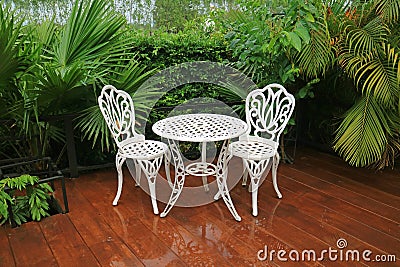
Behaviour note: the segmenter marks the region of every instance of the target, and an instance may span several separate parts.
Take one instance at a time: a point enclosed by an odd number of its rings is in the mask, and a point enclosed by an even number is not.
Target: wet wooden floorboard
[[[0,266],[213,266],[400,266],[400,174],[398,170],[375,171],[350,167],[337,157],[305,148],[299,150],[294,164],[280,164],[278,182],[284,199],[277,199],[269,175],[259,190],[258,202],[259,212],[258,218],[251,215],[251,194],[239,184],[232,189],[231,196],[242,221],[235,222],[222,200],[203,206],[191,208],[174,207],[165,219],[153,214],[150,198],[140,187],[136,187],[126,168],[123,192],[118,206],[112,207],[112,202],[116,189],[116,171],[112,169],[96,171],[67,181],[67,190],[70,207],[70,213],[55,215],[38,222],[31,222],[14,229],[4,227],[0,229]],[[277,259],[261,261],[257,258],[258,251],[263,249],[292,251],[313,250],[317,252],[330,248],[337,249],[337,242],[341,238],[347,240],[347,250],[371,250],[373,254],[396,255],[397,261],[393,263],[330,261],[283,262]],[[230,173],[240,172],[241,164],[238,160],[231,168]],[[159,203],[160,212],[165,207],[165,203]],[[142,176],[142,183],[147,181]]]

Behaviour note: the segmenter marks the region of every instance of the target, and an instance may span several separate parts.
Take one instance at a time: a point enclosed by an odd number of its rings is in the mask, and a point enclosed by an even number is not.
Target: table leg
[[[216,178],[218,186],[219,192],[215,195],[214,199],[219,199],[217,198],[222,197],[226,205],[233,216],[237,221],[241,221],[241,217],[238,214],[234,206],[231,198],[229,192],[228,185],[227,187],[228,162],[229,158],[228,157],[228,150],[229,140],[225,140],[221,148],[221,149],[217,164],[217,171]]]
[[[164,210],[160,215],[160,217],[165,217],[169,212],[176,202],[182,191],[184,185],[185,177],[185,168],[183,162],[182,156],[180,152],[179,147],[176,142],[176,141],[168,139],[169,146],[171,154],[171,160],[173,160],[175,168],[175,177],[173,186],[171,194],[168,202]]]
[[[207,142],[202,142],[201,155],[201,159],[203,163],[206,163],[207,158],[206,149]],[[207,175],[203,175],[205,176],[202,176],[202,180],[205,191],[208,192],[209,190],[208,182],[207,179]]]

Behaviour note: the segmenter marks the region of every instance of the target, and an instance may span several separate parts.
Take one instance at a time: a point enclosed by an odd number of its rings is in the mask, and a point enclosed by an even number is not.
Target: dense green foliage
[[[30,219],[39,221],[44,217],[49,216],[48,212],[50,208],[48,201],[50,197],[49,193],[53,192],[52,188],[47,183],[37,184],[39,178],[35,176],[23,175],[13,178],[7,178],[0,180],[0,225],[7,222],[11,224],[15,222],[18,226]],[[12,211],[12,218],[10,215],[9,211],[10,207]]]
[[[382,1],[337,1],[326,1],[321,10],[321,15],[317,21],[321,26],[312,32],[311,37],[312,42],[296,56],[298,62],[306,77],[313,77],[323,74],[314,67],[333,65],[348,78],[353,80],[356,96],[352,106],[344,115],[341,123],[336,130],[333,148],[347,161],[352,165],[359,166],[375,165],[380,168],[393,164],[400,153],[400,67],[398,30],[400,26],[400,2],[388,0]],[[353,88],[336,88],[340,90],[354,90]],[[324,67],[323,71],[329,68]]]
[[[175,34],[171,34],[161,30],[137,30],[132,32],[133,38],[131,46],[133,51],[137,52],[138,60],[144,65],[151,69],[156,68],[161,69],[178,64],[193,61],[203,61],[224,62],[231,57],[231,52],[227,46],[223,35],[216,33],[210,34],[195,28],[189,28]]]
[[[132,49],[137,55],[137,59],[145,66],[150,69],[162,70],[172,66],[188,62],[201,61],[207,61],[224,63],[228,63],[232,59],[231,52],[227,46],[226,40],[222,34],[218,33],[209,33],[197,28],[194,24],[190,27],[189,26],[183,31],[173,34],[168,33],[162,30],[136,30],[132,32],[133,36]],[[206,84],[186,84],[166,94],[156,105],[161,107],[168,106],[174,106],[196,97],[206,97],[219,98],[218,89],[214,85]]]
[[[70,17],[64,26],[58,27],[54,22],[50,21],[40,24],[28,24],[22,28],[22,22],[16,22],[12,13],[6,9],[0,13],[1,25],[7,25],[6,29],[0,32],[0,38],[4,38],[10,59],[2,62],[5,66],[0,68],[0,76],[5,78],[1,83],[7,86],[0,86],[0,93],[2,97],[2,108],[1,119],[12,121],[5,126],[12,125],[12,135],[23,135],[29,138],[22,138],[27,142],[25,151],[13,151],[20,155],[46,155],[52,141],[65,143],[62,128],[58,128],[57,124],[45,122],[40,117],[68,114],[84,114],[78,121],[78,127],[82,129],[83,137],[96,140],[100,138],[101,144],[107,147],[111,144],[105,123],[97,106],[97,96],[102,84],[111,83],[128,91],[134,91],[152,72],[146,72],[144,67],[139,65],[133,52],[129,51],[130,38],[126,35],[127,29],[125,19],[101,1],[81,1],[75,3]],[[9,127],[3,127],[2,131],[9,132]],[[139,110],[142,105],[138,104]]]
[[[241,1],[242,9],[237,10],[233,10],[224,15],[220,21],[221,26],[227,29],[226,37],[229,42],[229,46],[237,59],[236,66],[252,77],[259,86],[262,86],[272,82],[279,82],[283,84],[290,82],[295,82],[300,70],[293,59],[293,55],[297,52],[302,50],[306,44],[310,43],[310,31],[316,27],[314,24],[315,18],[319,15],[318,8],[310,2],[306,2],[299,0],[294,0],[284,7],[276,7],[276,3],[272,2],[258,1]]]
[[[15,15],[7,8],[1,10],[2,29],[0,36],[5,46],[0,52],[6,54],[8,60],[0,63],[1,84],[0,93],[2,95],[0,108],[2,111],[0,117],[5,122],[0,126],[3,136],[13,136],[20,140],[0,140],[2,156],[11,156],[52,155],[58,158],[65,152],[63,126],[62,122],[47,122],[42,119],[65,114],[77,114],[75,134],[83,140],[78,147],[78,156],[92,164],[107,158],[103,151],[110,150],[113,144],[104,121],[97,105],[97,97],[103,85],[110,83],[133,94],[140,85],[155,71],[176,64],[195,60],[223,61],[229,53],[222,35],[212,35],[205,31],[196,31],[196,22],[188,23],[184,32],[169,34],[159,30],[139,30],[127,25],[125,19],[102,1],[93,1],[85,0],[76,2],[65,25],[60,26],[50,20],[40,24],[29,23],[22,27],[24,20],[15,20]],[[216,97],[214,88],[206,89],[199,85],[188,85],[168,95],[159,104],[173,105],[201,94]],[[135,108],[139,111],[147,109],[146,99],[156,93],[156,88],[148,88],[146,95],[136,96]],[[170,103],[172,99],[179,99],[179,102]]]
[[[271,82],[281,83],[297,96],[299,108],[303,104],[308,125],[302,135],[330,144],[350,165],[383,167],[393,164],[400,154],[400,46],[399,1],[387,0],[349,1],[344,0],[238,1],[229,9],[221,8],[204,9],[206,13],[202,14],[196,1],[156,1],[152,15],[154,27],[145,26],[140,22],[131,26],[117,10],[122,11],[118,4],[108,5],[105,1],[93,0],[70,1],[72,11],[61,26],[50,19],[39,24],[24,20],[2,4],[0,11],[0,57],[4,59],[0,63],[0,119],[7,121],[0,126],[0,134],[22,137],[17,145],[11,140],[0,140],[1,156],[44,155],[65,150],[62,123],[44,121],[46,117],[73,113],[79,116],[75,120],[76,134],[82,141],[77,155],[98,160],[106,155],[101,151],[112,150],[113,143],[97,105],[97,97],[103,85],[110,83],[133,94],[150,77],[158,71],[184,62],[203,61],[221,62],[237,68],[247,74],[260,87]],[[242,100],[225,89],[206,84],[188,84],[170,92],[159,101],[156,107],[173,106],[197,97],[206,96],[227,101]],[[139,118],[142,111],[149,111],[147,100],[159,92],[157,88],[149,86],[144,94],[135,96]],[[157,110],[150,116],[150,122],[161,118],[164,114]]]
[[[400,87],[399,28],[400,5],[399,1],[386,0],[354,1],[337,0],[323,1],[273,1],[269,2],[254,0],[241,2],[242,9],[227,14],[228,20],[222,20],[221,24],[228,29],[227,37],[234,54],[238,59],[237,66],[247,72],[260,85],[274,81],[286,84],[294,83],[298,98],[315,95],[311,90],[325,90],[325,95],[330,91],[323,87],[327,86],[339,90],[349,90],[348,95],[353,95],[353,99],[348,100],[340,108],[351,106],[345,113],[335,114],[344,118],[336,129],[332,147],[352,165],[361,166],[375,165],[380,168],[393,164],[400,153]],[[333,112],[337,112],[336,103],[321,103],[326,107],[320,109],[330,108]],[[324,79],[330,80],[330,75],[341,80],[328,84]],[[346,84],[345,88],[335,87],[335,84]],[[346,82],[347,78],[353,80],[353,85]],[[310,117],[310,121],[314,120],[314,112]]]

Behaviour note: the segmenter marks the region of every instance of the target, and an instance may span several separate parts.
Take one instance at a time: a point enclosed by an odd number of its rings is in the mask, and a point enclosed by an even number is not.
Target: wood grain
[[[231,191],[231,196],[242,221],[235,221],[222,200],[198,207],[186,208],[174,207],[165,219],[153,214],[150,198],[140,187],[136,188],[128,170],[124,169],[124,187],[118,206],[111,206],[116,192],[117,178],[115,169],[107,169],[81,175],[79,178],[66,181],[71,212],[50,217],[38,222],[30,222],[16,229],[2,228],[0,232],[0,266],[275,266],[400,266],[400,173],[396,170],[377,172],[372,170],[352,168],[336,157],[306,148],[299,150],[294,164],[280,164],[277,178],[284,199],[277,198],[272,185],[270,174],[260,188],[258,199],[259,214],[256,218],[251,215],[251,194],[238,183]],[[257,258],[257,253],[267,246],[269,250],[301,251],[305,249],[312,249],[318,252],[329,247],[336,248],[338,238],[344,238],[348,244],[347,249],[358,250],[371,250],[374,254],[395,255],[398,261],[382,263],[361,261],[279,261],[276,257],[262,261]],[[230,166],[230,175],[240,173],[241,164],[237,162]],[[188,186],[201,186],[201,180],[188,177]],[[160,211],[165,207],[164,203],[158,202]],[[142,176],[142,183],[147,181]]]

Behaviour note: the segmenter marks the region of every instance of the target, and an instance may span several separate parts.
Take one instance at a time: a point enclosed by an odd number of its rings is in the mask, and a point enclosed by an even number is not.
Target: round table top
[[[216,114],[199,113],[195,114],[188,114],[175,116],[166,118],[155,123],[152,128],[153,132],[162,137],[179,141],[200,142],[220,141],[237,137],[245,133],[247,129],[247,124],[240,119],[226,115]]]

